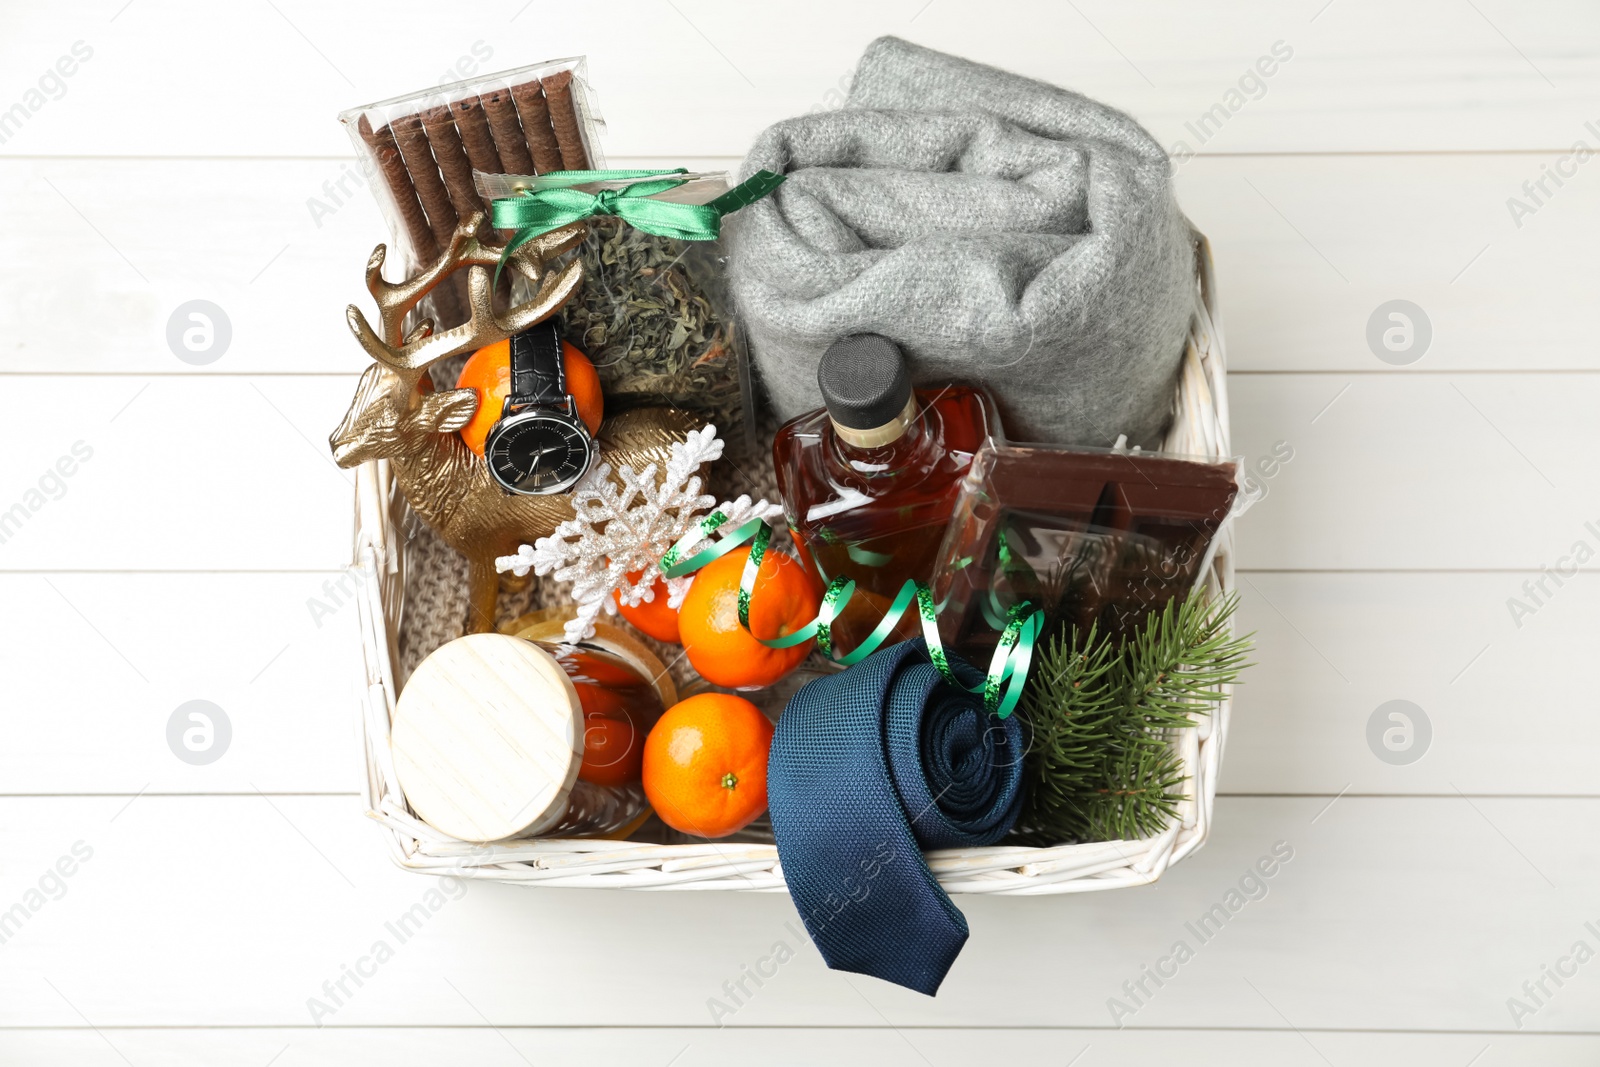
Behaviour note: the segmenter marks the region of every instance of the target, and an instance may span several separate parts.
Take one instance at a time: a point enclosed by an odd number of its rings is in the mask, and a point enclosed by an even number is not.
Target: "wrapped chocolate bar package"
[[[391,253],[397,248],[407,274],[439,257],[460,222],[490,208],[475,187],[473,172],[526,174],[603,167],[597,135],[602,123],[593,107],[585,75],[585,61],[582,57],[556,60],[477,77],[349,109],[338,116],[349,133],[393,237]],[[424,310],[442,330],[466,321],[464,280],[436,288]]]
[[[1047,631],[1073,627],[1084,633],[1092,626],[1115,639],[1134,632],[1146,617],[1197,586],[1204,575],[1225,525],[1248,501],[1241,492],[1239,462],[1126,451],[992,443],[979,450],[964,481],[932,588],[940,609],[940,632],[948,645],[975,662],[986,662],[1012,606],[1026,601],[1045,611]]]

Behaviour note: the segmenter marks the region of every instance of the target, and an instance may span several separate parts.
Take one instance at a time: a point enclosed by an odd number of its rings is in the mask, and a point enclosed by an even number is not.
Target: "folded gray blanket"
[[[1172,193],[1167,155],[1131,117],[1074,93],[885,36],[865,50],[844,108],[778,122],[759,136],[741,168],[741,179],[763,168],[789,175],[777,192],[728,218],[729,276],[761,383],[780,417],[789,418],[822,405],[815,372],[823,351],[840,336],[868,331],[892,338],[906,352],[917,384],[979,380],[995,393],[1011,438],[1106,446],[1125,433],[1131,443],[1154,445],[1167,420],[1195,294],[1193,237]]]

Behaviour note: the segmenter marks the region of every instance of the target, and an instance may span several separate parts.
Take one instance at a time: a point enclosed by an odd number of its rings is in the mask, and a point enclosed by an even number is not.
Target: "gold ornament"
[[[410,279],[392,284],[381,277],[387,247],[379,244],[367,262],[366,283],[379,308],[377,331],[354,304],[346,309],[349,328],[375,363],[363,373],[347,413],[329,439],[334,458],[341,468],[386,458],[413,511],[469,562],[470,602],[467,632],[492,631],[498,580],[494,560],[552,532],[573,514],[569,495],[530,496],[509,494],[494,481],[483,458],[471,451],[457,432],[471,420],[478,406],[476,390],[468,388],[420,394],[418,387],[431,364],[498,342],[547,318],[558,310],[582,280],[582,262],[575,258],[557,268],[554,258],[577,246],[583,235],[583,224],[570,225],[534,238],[513,252],[506,266],[527,279],[535,294],[529,301],[495,311],[492,273],[505,248],[476,237],[484,217],[479,213],[460,224],[440,258]],[[700,422],[678,409],[642,407],[605,420],[598,435],[599,461],[641,467],[653,460],[662,468],[673,440],[679,441]],[[402,335],[405,316],[445,278],[467,267],[470,318],[460,326],[434,334],[431,318]]]

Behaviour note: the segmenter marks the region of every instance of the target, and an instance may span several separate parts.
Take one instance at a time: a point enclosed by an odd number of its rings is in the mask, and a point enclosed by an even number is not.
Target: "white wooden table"
[[[0,666],[0,1061],[8,1064],[875,1063],[1567,1065],[1600,1063],[1600,961],[1571,957],[1578,941],[1600,952],[1600,708],[1594,680],[1600,588],[1590,556],[1600,545],[1600,358],[1594,333],[1600,165],[1572,145],[1600,150],[1600,10],[1582,0],[1296,0],[1292,2],[823,0],[785,10],[724,0],[346,5],[115,0],[52,6],[8,0],[0,17],[0,386]],[[381,226],[333,113],[436,80],[461,58],[487,69],[588,52],[615,165],[728,163],[767,122],[831,103],[865,42],[886,31],[1058,82],[1131,110],[1167,144],[1188,143],[1179,195],[1215,245],[1230,345],[1235,443],[1250,459],[1290,451],[1239,532],[1244,625],[1259,632],[1259,662],[1239,696],[1211,844],[1151,888],[1082,897],[961,900],[974,934],[938,1000],[824,969],[783,896],[540,891],[476,884],[456,899],[389,865],[360,809],[353,711],[355,613],[339,583],[349,550],[351,475],[332,466],[324,443],[364,362],[341,320]],[[206,367],[180,362],[165,337],[175,308],[211,300],[232,324],[229,347]],[[1365,336],[1375,309],[1411,300],[1431,322],[1432,342],[1413,363],[1380,361]],[[197,699],[223,709],[232,737],[214,762],[186,763],[167,743],[175,709]],[[1432,729],[1423,759],[1388,763],[1368,741],[1369,719],[1394,699],[1420,707]],[[1293,855],[1204,943],[1190,928],[1281,841]],[[716,1027],[708,1004],[781,941],[796,954]],[[1235,97],[1241,76],[1280,41],[1293,55]],[[423,904],[404,942],[385,925]],[[1181,939],[1196,951],[1182,966],[1160,962]],[[44,77],[80,41],[71,77]]]

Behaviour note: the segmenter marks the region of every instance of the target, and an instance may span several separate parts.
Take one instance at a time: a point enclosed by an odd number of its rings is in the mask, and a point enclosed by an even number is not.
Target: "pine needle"
[[[1251,638],[1233,635],[1230,621],[1238,603],[1233,596],[1214,601],[1197,594],[1168,604],[1118,647],[1092,625],[1086,635],[1074,629],[1049,640],[1028,680],[1021,707],[1031,738],[1027,762],[1028,791],[1014,841],[1038,845],[1148,837],[1159,833],[1177,813],[1187,775],[1174,743],[1175,731],[1193,726],[1197,717],[1210,712],[1245,667]]]

